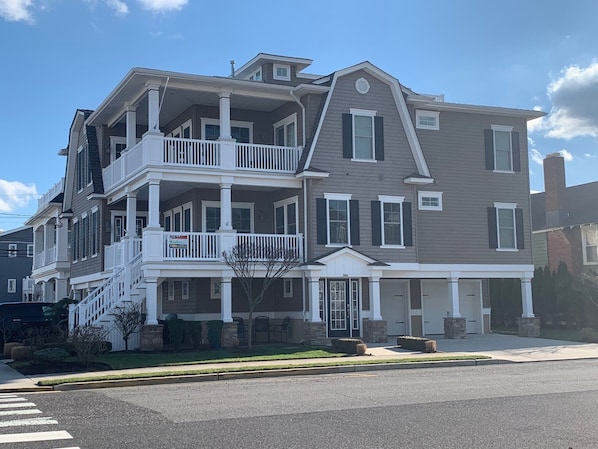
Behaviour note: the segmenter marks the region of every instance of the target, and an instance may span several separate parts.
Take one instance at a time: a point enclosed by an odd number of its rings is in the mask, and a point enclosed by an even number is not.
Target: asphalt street
[[[116,448],[320,448],[325,447],[348,448],[593,448],[598,447],[598,360],[568,361],[412,370],[395,370],[345,374],[265,379],[248,379],[214,382],[62,392],[20,394],[56,422],[53,428],[66,430],[72,437],[70,446],[91,449]],[[16,443],[6,447],[34,449],[68,447],[43,443]],[[3,427],[0,433],[24,432],[32,429]]]

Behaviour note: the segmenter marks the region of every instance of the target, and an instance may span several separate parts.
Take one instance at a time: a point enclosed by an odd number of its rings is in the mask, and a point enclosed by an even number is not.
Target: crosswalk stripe
[[[68,432],[64,431],[51,431],[47,432],[36,432],[24,433],[10,434],[0,435],[0,443],[32,442],[33,441],[45,441],[67,439],[71,439],[73,438]]]
[[[43,413],[40,410],[36,409],[29,409],[25,410],[19,409],[21,410],[16,410],[0,411],[0,416],[20,415],[35,414],[39,414]]]
[[[18,397],[14,394],[6,393],[0,393],[0,398],[11,398]]]
[[[40,425],[57,424],[57,421],[48,417],[38,417],[34,418],[29,418],[13,420],[4,421],[0,421],[0,427],[10,427],[23,426]]]
[[[15,397],[13,398],[0,398],[0,403],[4,403],[17,402],[26,401],[26,399],[24,398]]]
[[[29,402],[24,402],[26,403],[18,403],[4,404],[0,404],[0,409],[14,408],[23,407],[33,407],[37,406],[33,403]]]

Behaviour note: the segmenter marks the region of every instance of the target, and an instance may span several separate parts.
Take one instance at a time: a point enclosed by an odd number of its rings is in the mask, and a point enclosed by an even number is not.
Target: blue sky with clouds
[[[8,230],[20,226],[37,208],[37,198],[64,176],[65,159],[56,153],[67,145],[69,128],[77,108],[95,109],[132,67],[144,67],[208,75],[229,75],[231,58],[240,66],[260,52],[310,58],[315,62],[305,71],[322,75],[367,60],[399,79],[401,83],[420,93],[443,94],[448,102],[531,109],[536,108],[550,113],[547,117],[530,123],[530,165],[532,190],[543,190],[542,157],[555,151],[565,154],[568,186],[598,180],[598,2],[591,0],[503,0],[497,3],[474,0],[370,0],[343,0],[287,2],[224,0],[213,2],[194,0],[0,0],[0,47],[2,59],[0,74],[0,153],[0,229]]]

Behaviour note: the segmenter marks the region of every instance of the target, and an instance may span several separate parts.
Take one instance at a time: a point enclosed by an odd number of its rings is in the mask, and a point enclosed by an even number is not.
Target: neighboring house
[[[548,266],[552,271],[556,271],[560,262],[565,262],[570,272],[575,275],[585,271],[598,269],[598,182],[566,187],[564,159],[558,152],[547,156],[544,160],[544,176],[545,192],[532,194],[532,224],[533,234],[532,238],[534,265],[538,267]]]
[[[33,301],[55,302],[69,295],[70,260],[68,252],[69,226],[68,218],[62,218],[62,205],[64,193],[64,177],[38,199],[38,211],[25,223],[33,228],[33,266],[31,274],[31,279],[34,285],[33,290]],[[65,155],[63,150],[58,154]]]
[[[23,281],[29,276],[31,272],[33,253],[33,244],[32,227],[24,226],[12,230],[6,231],[0,233],[0,303],[7,302],[17,302],[29,299],[26,294],[30,293],[27,289],[27,283]]]
[[[78,110],[70,130],[61,220],[69,219],[71,230],[71,291],[82,302],[71,312],[71,324],[103,323],[110,328],[112,306],[123,301],[142,301],[147,315],[144,347],[151,347],[152,331],[159,335],[158,321],[172,312],[187,320],[223,320],[223,345],[235,345],[233,315],[247,319],[248,306],[241,288],[221,254],[242,242],[298,249],[302,262],[269,290],[257,312],[274,320],[291,317],[291,341],[321,342],[333,337],[358,336],[369,342],[386,341],[388,335],[485,333],[490,331],[489,277],[522,279],[523,323],[535,324],[531,295],[532,263],[526,121],[544,115],[535,111],[446,103],[441,96],[416,94],[368,61],[324,76],[305,74],[309,59],[260,54],[226,78],[133,68],[94,111]],[[115,349],[122,343],[117,335],[111,335]]]

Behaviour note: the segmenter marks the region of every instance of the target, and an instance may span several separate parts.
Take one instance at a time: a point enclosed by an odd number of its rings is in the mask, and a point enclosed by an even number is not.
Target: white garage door
[[[446,280],[422,280],[422,296],[423,320],[423,329],[424,335],[440,334],[444,334],[444,323],[443,318],[447,316],[450,310],[450,306],[448,296],[448,285]]]
[[[480,281],[472,280],[465,281],[461,280],[459,282],[459,304],[461,316],[466,318],[466,333],[470,334],[481,333],[483,332],[481,321],[481,288]]]
[[[387,321],[387,331],[388,335],[405,335],[409,334],[408,317],[409,317],[408,308],[408,293],[407,285],[408,281],[396,279],[380,279],[380,305],[382,318]]]

